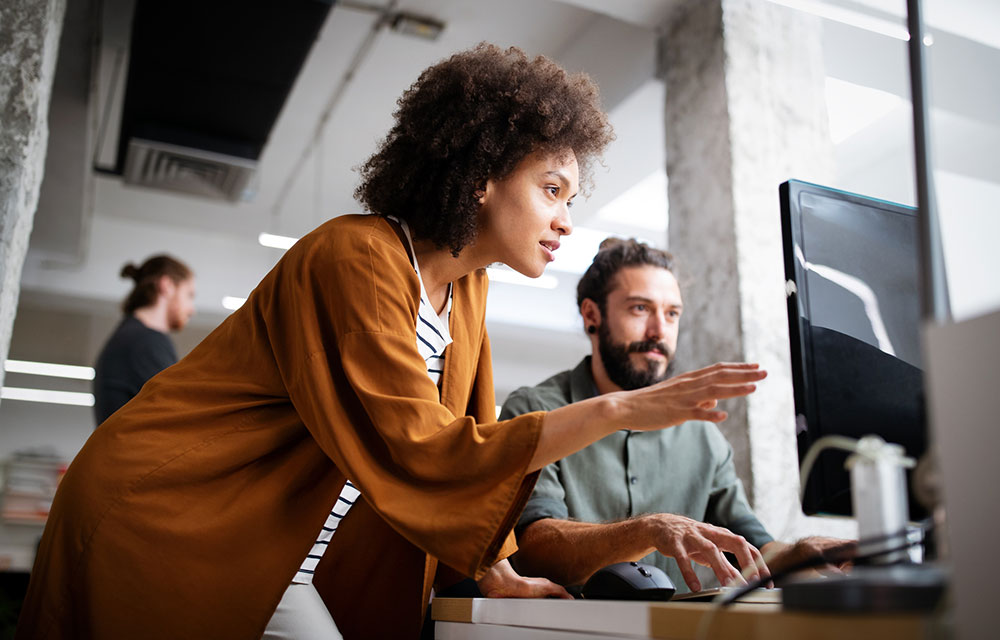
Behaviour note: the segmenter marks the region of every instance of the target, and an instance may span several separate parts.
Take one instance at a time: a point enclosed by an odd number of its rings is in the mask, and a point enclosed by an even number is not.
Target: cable
[[[829,435],[820,438],[813,442],[803,459],[800,468],[800,477],[799,498],[798,502],[791,502],[790,510],[785,520],[785,524],[781,533],[776,539],[783,540],[790,538],[795,524],[799,519],[801,505],[803,501],[806,484],[819,453],[828,448],[837,448],[856,453],[858,440],[844,436]],[[773,559],[780,551],[776,550],[763,558],[765,563]]]
[[[367,57],[378,35],[388,23],[400,0],[392,0],[383,7],[356,51],[339,83],[332,92],[317,122],[312,135],[283,184],[272,208],[272,225],[275,229],[286,199],[299,175],[304,164],[320,141],[326,126],[333,112],[341,100],[360,67]],[[360,8],[352,3],[345,8]],[[367,4],[362,10],[370,10]]]
[[[840,564],[847,561],[857,564],[905,550],[922,543],[922,540],[913,540],[897,546],[861,555],[856,555],[857,549],[873,544],[909,536],[910,530],[904,529],[893,533],[874,536],[858,541],[852,541],[824,550],[788,567],[766,578],[758,578],[730,592],[720,594],[711,603],[711,608],[701,617],[695,637],[699,640],[707,640],[710,629],[716,615],[721,609],[733,603],[746,594],[770,582],[776,581],[798,571],[831,564]],[[933,519],[928,519],[919,523],[919,530],[926,532],[934,528]]]
[[[859,440],[844,436],[832,435],[828,435],[820,438],[811,445],[806,455],[803,459],[800,471],[800,480],[799,499],[800,505],[804,498],[806,483],[813,466],[818,456],[823,450],[831,448],[836,448],[854,453],[858,451],[858,444]]]

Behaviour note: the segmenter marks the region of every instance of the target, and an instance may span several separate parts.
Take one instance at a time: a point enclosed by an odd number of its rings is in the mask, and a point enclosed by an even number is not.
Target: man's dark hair
[[[671,253],[648,245],[633,238],[627,239],[609,237],[602,242],[590,266],[579,281],[577,288],[577,304],[579,308],[584,299],[591,299],[597,304],[603,317],[606,310],[606,302],[616,276],[623,268],[641,266],[653,266],[662,268],[673,273],[674,267],[674,259]]]
[[[192,277],[193,273],[186,264],[168,255],[158,255],[149,258],[142,265],[137,267],[132,263],[125,264],[120,273],[121,278],[131,278],[135,283],[134,287],[123,303],[123,312],[130,315],[138,309],[154,304],[158,295],[158,282],[162,276],[168,276],[175,283],[180,283]]]
[[[552,60],[541,56],[530,60],[520,48],[502,49],[484,42],[472,50],[461,52],[425,70],[398,101],[395,123],[375,154],[360,167],[362,180],[354,196],[373,213],[406,219],[416,237],[430,240],[439,248],[449,247],[455,256],[476,237],[479,194],[489,180],[506,178],[521,160],[533,152],[554,153],[573,152],[580,167],[581,181],[589,185],[589,165],[614,137],[606,115],[600,108],[597,86],[584,74],[568,74]]]

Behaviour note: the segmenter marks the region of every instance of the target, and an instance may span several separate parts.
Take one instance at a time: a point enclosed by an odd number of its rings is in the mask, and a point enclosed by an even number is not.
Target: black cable
[[[758,578],[741,587],[736,588],[718,602],[721,607],[727,606],[749,592],[766,584],[785,577],[793,573],[814,567],[851,561],[856,564],[879,557],[903,551],[922,543],[920,540],[909,541],[902,545],[857,556],[858,548],[910,535],[908,529],[895,532],[872,537],[857,541],[851,541],[822,551],[788,567],[766,578]],[[929,519],[918,524],[918,530],[924,533],[934,528],[933,520]]]

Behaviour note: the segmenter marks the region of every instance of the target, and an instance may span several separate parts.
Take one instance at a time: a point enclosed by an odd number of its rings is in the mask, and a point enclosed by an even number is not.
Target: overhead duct
[[[247,199],[255,168],[270,133],[332,5],[332,0],[267,1],[250,3],[234,0],[176,0],[169,2],[140,0],[136,1],[115,172],[123,176],[125,183],[231,201]]]
[[[249,198],[249,186],[257,165],[257,161],[202,150],[149,140],[132,138],[129,143],[124,170],[124,180],[128,184],[181,192],[208,198],[220,198],[233,201]]]

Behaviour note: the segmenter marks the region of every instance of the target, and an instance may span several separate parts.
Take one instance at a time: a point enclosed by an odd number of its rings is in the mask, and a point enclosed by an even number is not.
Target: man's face
[[[176,284],[168,294],[167,315],[168,325],[172,331],[178,331],[184,328],[195,311],[194,303],[195,291],[194,278],[189,278]]]
[[[682,303],[679,287],[675,277],[667,270],[653,266],[624,267],[615,277],[614,285],[607,298],[604,315],[597,334],[600,357],[610,380],[623,389],[628,390],[645,387],[668,378],[671,374],[677,342]]]

